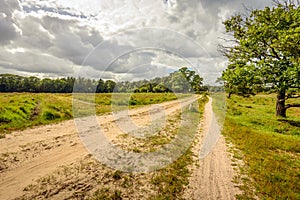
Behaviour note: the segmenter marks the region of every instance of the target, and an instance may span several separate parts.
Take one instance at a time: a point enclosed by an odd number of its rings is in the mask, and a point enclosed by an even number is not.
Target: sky
[[[195,71],[204,78],[205,84],[214,84],[216,79],[221,75],[227,64],[226,58],[218,52],[218,45],[223,41],[219,38],[228,38],[222,22],[234,14],[247,13],[245,7],[252,9],[258,9],[272,5],[271,0],[172,0],[0,0],[0,73],[9,73],[27,76],[37,76],[41,78],[50,77],[81,77],[119,81],[132,81],[164,76],[173,71],[185,66]]]

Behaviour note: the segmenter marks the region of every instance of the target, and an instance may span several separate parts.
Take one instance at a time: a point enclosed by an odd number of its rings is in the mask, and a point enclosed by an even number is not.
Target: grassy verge
[[[238,151],[235,151],[235,157],[243,160],[245,165],[241,170],[242,174],[246,174],[249,178],[242,178],[243,182],[242,190],[245,192],[237,197],[240,199],[252,199],[256,196],[260,199],[300,199],[300,115],[300,108],[289,109],[287,114],[288,118],[284,119],[275,117],[275,95],[263,95],[261,94],[254,97],[244,98],[235,95],[231,99],[227,99],[227,108],[226,119],[224,124],[223,133],[230,142],[234,144]],[[214,95],[215,102],[220,101],[220,95]],[[220,105],[214,103],[215,109],[221,110]],[[256,190],[253,192],[253,186]]]
[[[47,124],[61,121],[73,118],[72,102],[73,94],[45,94],[37,93],[39,94],[31,93],[0,93],[0,138],[5,136],[8,132],[38,125]],[[95,109],[97,114],[102,114],[113,111],[111,109],[120,110],[129,107],[133,108],[138,106],[159,103],[189,96],[188,94],[181,94],[176,96],[175,94],[155,94],[147,93],[141,94],[112,94],[98,94],[94,95],[86,94],[80,94],[76,95],[76,98],[82,108],[86,109],[86,103],[95,103],[92,108]]]

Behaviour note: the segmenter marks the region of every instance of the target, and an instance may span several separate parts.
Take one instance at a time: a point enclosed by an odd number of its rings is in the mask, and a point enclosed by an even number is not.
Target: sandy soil
[[[101,164],[94,159],[86,149],[79,138],[75,124],[73,120],[69,120],[61,123],[38,127],[12,133],[5,138],[0,140],[0,200],[14,199],[86,199],[96,192],[96,188],[105,188],[99,192],[106,194],[117,194],[119,190],[126,199],[146,199],[155,193],[149,181],[154,173],[144,174],[140,174],[130,173],[119,176],[117,171]],[[239,192],[231,181],[233,177],[234,173],[231,167],[230,157],[227,151],[224,139],[221,136],[212,152],[207,156],[199,161],[195,157],[195,165],[191,167],[194,171],[190,179],[190,183],[185,194],[186,199],[234,199],[234,195]],[[139,128],[149,124],[150,119],[154,120],[164,115],[173,118],[171,121],[177,119],[176,114],[181,107],[179,101],[173,101],[164,103],[157,105],[147,106],[128,111],[131,119]],[[124,115],[120,113],[116,115],[109,114],[97,117],[98,122],[108,139],[112,142],[129,149],[130,145],[122,143],[120,136],[125,133],[120,129],[120,121],[126,127],[131,127],[130,124],[126,125],[126,119],[123,119]],[[203,131],[199,132],[193,151],[198,155],[205,135],[211,127],[212,114],[211,101],[206,105],[204,120],[202,123]],[[197,98],[185,99],[181,104],[188,105]],[[170,125],[175,127],[175,123]],[[144,137],[140,135],[137,137]]]
[[[195,164],[190,168],[194,171],[190,179],[188,187],[185,192],[184,197],[187,199],[207,199],[211,200],[220,199],[235,199],[235,195],[242,193],[232,181],[236,173],[233,169],[231,159],[232,155],[230,154],[226,145],[224,137],[220,133],[221,129],[217,122],[217,120],[212,110],[212,102],[211,98],[207,104],[206,103],[201,134],[193,149],[194,154],[199,155],[195,159]]]
[[[58,124],[47,125],[12,133],[5,138],[0,140],[0,200],[13,199],[20,197],[27,199],[33,198],[36,190],[30,189],[35,185],[41,185],[42,179],[50,175],[57,174],[64,169],[59,166],[67,166],[65,167],[77,166],[83,162],[87,163],[96,161],[89,157],[89,153],[82,144],[77,134],[75,124],[73,120],[69,120]],[[158,105],[151,105],[128,111],[133,122],[138,126],[148,125],[150,118],[155,117],[155,113],[160,111],[159,107],[164,109],[164,114],[167,115],[173,114],[181,108],[181,104],[187,105],[197,99],[194,97],[181,102],[177,101],[166,102]],[[98,117],[98,122],[101,127],[110,141],[114,140],[123,133],[118,127],[117,122],[123,117],[123,113],[115,115],[109,114]],[[113,171],[110,169],[100,171],[102,174]],[[44,194],[39,195],[40,199]],[[77,171],[76,173],[85,173]],[[99,165],[98,168],[104,167]],[[151,117],[148,113],[152,113]],[[158,113],[157,117],[161,116]],[[77,178],[81,176],[79,174]],[[64,198],[68,196],[67,194]]]

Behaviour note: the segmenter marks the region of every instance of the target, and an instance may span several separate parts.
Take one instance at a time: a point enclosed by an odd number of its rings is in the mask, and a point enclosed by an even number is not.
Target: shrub
[[[58,113],[53,113],[49,111],[46,111],[43,115],[44,119],[48,120],[52,120],[56,119],[61,118],[60,114]]]

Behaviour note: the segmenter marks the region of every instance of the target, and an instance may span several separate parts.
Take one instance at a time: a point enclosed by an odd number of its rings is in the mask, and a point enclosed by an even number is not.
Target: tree
[[[255,76],[255,73],[256,69],[254,65],[245,67],[245,63],[237,61],[236,63],[233,63],[229,65],[227,70],[223,72],[222,77],[225,81],[226,79],[225,86],[225,90],[228,94],[229,99],[232,94],[238,94],[244,96],[249,96],[249,94],[254,95],[256,91],[261,91],[261,82],[259,77]]]
[[[105,80],[104,87],[104,92],[109,93],[113,92],[116,85],[116,83],[115,82],[111,80],[107,80],[106,82]]]
[[[104,92],[104,81],[101,79],[99,79],[98,82],[96,89],[96,93],[100,93]]]
[[[181,75],[185,78],[185,82],[189,84],[188,85],[185,89],[188,89],[190,93],[193,89],[193,92],[198,93],[200,93],[202,89],[203,82],[203,78],[198,75],[195,71],[191,70],[190,71],[187,67],[183,67],[179,69],[179,72],[181,72]]]
[[[171,87],[174,92],[185,93],[191,92],[190,91],[190,85],[186,77],[185,77],[183,72],[179,71],[176,71],[169,75],[171,75],[171,79],[172,85]]]
[[[258,92],[267,87],[272,91],[277,93],[276,114],[278,116],[286,117],[286,109],[293,107],[300,107],[300,104],[290,104],[286,105],[285,102],[288,98],[296,98],[300,96],[288,94],[291,89],[300,89],[300,71],[299,67],[300,59],[300,12],[299,5],[292,1],[281,3],[278,0],[273,8],[266,7],[262,10],[253,10],[249,16],[236,15],[224,22],[227,33],[232,33],[234,39],[229,41],[230,47],[221,46],[223,54],[229,58],[229,67],[223,72],[222,77],[225,83],[226,90],[230,93],[249,93]]]
[[[32,76],[28,77],[26,77],[23,81],[23,86],[24,90],[27,90],[29,92],[38,92],[39,90],[40,84],[39,86],[40,80],[40,79],[36,77]]]

